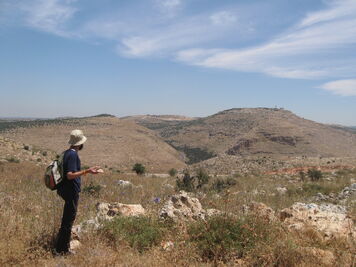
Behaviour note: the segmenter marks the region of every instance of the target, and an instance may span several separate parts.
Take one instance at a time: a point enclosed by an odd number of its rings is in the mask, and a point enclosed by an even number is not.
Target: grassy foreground
[[[313,248],[321,249],[333,252],[340,267],[352,264],[351,256],[355,253],[355,246],[343,240],[324,241],[317,233],[310,231],[305,235],[301,236],[287,232],[277,223],[269,222],[265,218],[253,217],[245,217],[241,212],[242,206],[253,201],[262,202],[277,210],[287,207],[297,201],[305,201],[318,192],[329,193],[338,192],[347,185],[356,175],[353,171],[340,172],[315,182],[306,181],[300,182],[299,177],[267,176],[235,177],[236,182],[224,188],[213,186],[218,178],[212,178],[209,184],[196,194],[205,208],[216,208],[239,216],[224,215],[212,218],[206,222],[197,222],[186,224],[157,220],[157,214],[165,199],[174,192],[175,178],[152,178],[136,176],[129,176],[117,173],[109,173],[99,176],[88,176],[83,179],[84,190],[81,195],[78,214],[75,224],[91,218],[95,215],[95,206],[97,202],[118,202],[130,204],[142,204],[148,212],[148,217],[130,218],[119,218],[109,223],[101,230],[87,233],[81,237],[82,247],[78,250],[76,255],[68,257],[53,257],[51,252],[54,238],[59,228],[63,203],[56,193],[46,189],[42,181],[43,169],[30,163],[0,163],[0,266],[16,265],[31,266],[210,266],[218,265],[263,266],[328,266],[323,257],[316,257]],[[120,179],[131,181],[136,186],[130,187],[121,187],[116,183]],[[283,195],[276,193],[276,187],[285,187],[289,190]],[[161,248],[169,240],[175,245],[169,249]],[[349,207],[350,215],[355,219],[355,207]]]

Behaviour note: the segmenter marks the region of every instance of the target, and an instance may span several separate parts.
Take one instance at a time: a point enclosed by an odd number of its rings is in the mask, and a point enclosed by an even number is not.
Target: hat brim
[[[87,139],[84,135],[81,140],[75,143],[71,143],[71,141],[67,142],[71,145],[74,146],[78,146],[84,144],[87,140]]]

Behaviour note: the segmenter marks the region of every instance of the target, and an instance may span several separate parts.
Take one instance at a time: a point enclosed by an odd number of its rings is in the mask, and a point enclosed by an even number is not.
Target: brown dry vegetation
[[[340,266],[350,266],[352,262],[351,256],[355,249],[354,245],[343,240],[323,241],[318,234],[311,230],[301,237],[287,232],[278,224],[269,222],[262,218],[250,218],[251,224],[243,231],[254,241],[241,250],[241,254],[233,254],[225,259],[217,257],[209,259],[204,258],[201,251],[184,224],[172,224],[165,230],[164,240],[174,241],[175,246],[172,251],[165,251],[158,245],[142,252],[137,251],[124,242],[115,245],[100,232],[89,232],[81,237],[82,246],[74,256],[62,257],[53,257],[51,250],[55,234],[59,226],[63,203],[55,193],[46,189],[42,181],[43,168],[30,163],[23,162],[19,163],[0,163],[0,265],[47,266],[190,266],[236,265],[245,266],[331,266],[336,263]],[[255,201],[261,201],[276,209],[287,207],[295,201],[305,201],[316,192],[296,190],[304,185],[297,176],[250,176],[235,177],[237,184],[219,193],[210,191],[210,184],[197,195],[204,207],[211,207],[235,214],[242,218],[241,210],[243,205]],[[98,195],[81,193],[77,223],[93,217],[95,213],[95,203],[100,202],[118,202],[143,205],[152,219],[156,218],[162,203],[157,204],[152,200],[156,197],[164,199],[175,191],[165,184],[175,185],[175,178],[164,178],[129,176],[116,173],[106,173],[100,176],[88,176],[84,178],[83,188],[91,184],[103,186]],[[315,183],[328,192],[337,192],[350,182],[356,175],[355,171],[346,171],[330,175],[330,181],[324,180]],[[130,180],[136,187],[121,187],[116,184],[119,179]],[[284,186],[288,188],[288,195],[278,195],[275,191],[276,186]],[[336,258],[329,262],[325,251],[331,251]],[[198,228],[205,229],[207,224],[202,223]],[[355,210],[350,209],[351,216],[355,216]],[[217,178],[211,178],[211,184]]]
[[[155,133],[148,129],[138,125],[133,122],[121,120],[115,117],[102,117],[97,117],[74,119],[51,121],[51,124],[22,128],[15,128],[2,133],[2,135],[16,141],[16,142],[34,145],[42,149],[50,150],[60,154],[64,149],[63,145],[67,143],[71,130],[80,128],[88,138],[88,140],[82,154],[82,158],[88,165],[95,164],[111,167],[124,171],[131,170],[132,166],[138,162],[144,164],[148,172],[166,172],[172,168],[183,168],[185,165],[183,156],[177,151],[158,137]]]

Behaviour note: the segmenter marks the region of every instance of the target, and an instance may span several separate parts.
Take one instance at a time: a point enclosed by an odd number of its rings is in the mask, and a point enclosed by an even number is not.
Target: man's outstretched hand
[[[92,167],[88,169],[88,173],[95,174],[102,173],[104,172],[101,168],[100,166],[95,166],[93,167]]]

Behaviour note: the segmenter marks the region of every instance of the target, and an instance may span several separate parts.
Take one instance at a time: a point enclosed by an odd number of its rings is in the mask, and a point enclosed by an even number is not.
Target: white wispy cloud
[[[210,18],[213,24],[218,25],[228,25],[233,23],[236,22],[237,19],[235,15],[232,13],[228,11],[219,11],[221,12],[214,13],[214,14],[210,16]]]
[[[158,4],[166,8],[175,8],[179,6],[180,4],[181,6],[181,0],[157,0]]]
[[[347,79],[343,80],[338,80],[329,82],[322,85],[319,88],[326,90],[338,95],[345,96],[356,96],[356,79]]]
[[[74,0],[37,0],[33,1],[19,1],[18,6],[25,14],[25,23],[30,27],[57,35],[65,37],[70,37],[74,34],[67,30],[65,26],[68,21],[73,17],[77,10],[76,8],[71,5],[76,1]]]
[[[324,77],[329,76],[346,76],[354,73],[345,73],[345,67],[340,59],[349,59],[350,55],[345,50],[355,48],[356,40],[356,17],[350,15],[351,13],[356,14],[356,1],[342,0],[332,1],[330,6],[327,10],[310,14],[299,24],[272,41],[260,46],[243,49],[216,49],[217,52],[212,54],[210,49],[207,50],[204,57],[204,49],[190,49],[187,51],[179,51],[177,54],[177,59],[189,64],[197,65],[207,67],[223,68],[240,71],[255,72],[260,72],[277,77],[292,78],[303,78],[307,79]],[[356,60],[348,61],[350,71],[356,66]],[[195,55],[194,51],[198,51],[198,57]],[[343,69],[342,73],[339,71]]]
[[[245,43],[243,48],[238,48],[242,39],[249,34],[256,10],[261,7],[254,6],[250,7],[235,5],[209,9],[201,11],[176,14],[176,10],[183,10],[189,1],[177,0],[151,0],[140,4],[140,13],[131,13],[126,10],[117,10],[109,15],[104,14],[89,16],[82,20],[74,20],[78,23],[73,27],[72,23],[75,16],[78,12],[76,0],[17,0],[11,3],[13,10],[17,9],[22,12],[23,22],[29,27],[42,31],[65,37],[109,41],[116,44],[116,50],[119,55],[129,57],[164,57],[187,64],[213,68],[219,68],[247,72],[258,72],[277,77],[310,79],[330,77],[336,79],[346,79],[354,76],[356,67],[356,0],[327,0],[328,5],[325,9],[309,13],[292,27],[266,42],[258,46]],[[7,10],[11,5],[6,5]],[[158,7],[162,12],[157,11]]]
[[[149,29],[142,29],[136,34],[130,34],[126,37],[121,38],[118,47],[118,52],[122,55],[135,57],[160,56],[170,57],[183,48],[206,43],[222,38],[225,34],[223,26],[219,25],[214,25],[211,20],[210,16],[206,14],[194,16],[180,20],[177,20],[165,26],[160,25]],[[231,29],[229,27],[225,27],[226,31]]]

